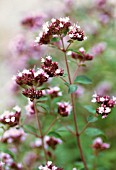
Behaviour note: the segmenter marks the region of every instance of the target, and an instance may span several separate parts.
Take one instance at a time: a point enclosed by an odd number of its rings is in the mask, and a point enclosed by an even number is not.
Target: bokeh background
[[[83,105],[91,105],[91,97],[95,90],[96,91],[103,95],[105,94],[112,95],[116,96],[116,31],[116,0],[108,0],[105,9],[107,10],[103,10],[98,4],[98,0],[73,0],[73,5],[67,7],[66,4],[68,0],[28,0],[23,1],[21,0],[0,0],[0,74],[1,72],[0,81],[0,111],[1,113],[6,109],[10,108],[15,102],[15,100],[20,103],[12,93],[11,86],[11,78],[20,68],[16,70],[15,66],[19,60],[15,59],[13,64],[13,62],[9,44],[16,35],[22,33],[26,33],[20,23],[21,21],[26,15],[38,13],[43,15],[47,18],[60,17],[68,15],[75,21],[79,21],[79,23],[85,31],[88,38],[88,40],[83,43],[77,44],[75,43],[73,47],[75,49],[79,48],[83,46],[87,52],[94,53],[95,57],[91,63],[87,62],[87,67],[84,68],[79,72],[87,75],[92,79],[93,83],[92,85],[87,87],[83,86],[81,87],[77,104],[78,112],[82,114],[82,119],[80,115],[80,127],[84,126],[83,125],[82,121],[87,119],[86,118],[89,113],[84,109]],[[102,137],[111,144],[110,150],[104,155],[99,158],[99,164],[103,164],[105,165],[97,170],[115,170],[116,156],[116,108],[114,108],[113,111],[109,117],[103,121],[104,120],[99,119],[99,121],[92,126],[97,127],[103,130],[107,137]],[[64,146],[60,147],[56,152],[57,156],[61,152],[61,156],[57,158],[58,165],[60,161],[62,166],[66,165],[67,163],[71,164],[72,156],[69,154],[67,159],[66,157],[69,152],[76,154],[75,148],[71,149],[73,141]],[[86,141],[87,136],[84,136],[82,142],[86,155],[92,152],[86,147],[91,145],[91,139]],[[29,30],[29,36],[28,40],[32,39],[34,40],[35,35]],[[62,56],[60,56],[59,61],[63,67],[62,60]],[[71,62],[70,67],[74,68],[73,62]],[[95,46],[99,44],[100,43],[100,47],[96,49]],[[61,87],[65,92],[65,87]],[[63,149],[67,150],[64,154]],[[92,50],[93,46],[94,48],[93,52]],[[55,55],[54,51],[53,53],[54,57]],[[56,82],[52,84],[57,84]]]

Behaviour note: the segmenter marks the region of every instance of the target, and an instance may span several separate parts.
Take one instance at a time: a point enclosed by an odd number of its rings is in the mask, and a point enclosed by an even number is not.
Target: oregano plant
[[[0,114],[0,144],[0,169],[7,170],[53,170],[100,170],[100,166],[98,161],[110,146],[109,141],[107,144],[107,139],[104,131],[98,127],[97,122],[102,121],[102,122],[109,118],[116,104],[116,97],[113,95],[106,94],[93,91],[92,97],[89,98],[89,104],[84,97],[81,101],[81,93],[86,93],[93,89],[94,77],[90,74],[92,65],[95,67],[94,60],[96,53],[101,53],[104,47],[99,44],[96,48],[94,47],[89,51],[85,50],[84,45],[90,41],[85,32],[80,26],[78,22],[74,22],[73,18],[69,12],[69,16],[61,17],[54,17],[46,22],[46,18],[38,15],[25,17],[21,22],[21,25],[27,30],[32,30],[32,42],[26,42],[24,37],[20,34],[10,46],[13,51],[13,55],[20,56],[25,58],[25,63],[20,62],[19,68],[15,68],[15,73],[12,78],[15,96],[17,99],[16,105]],[[97,4],[100,9],[104,11],[105,0]],[[96,79],[98,74],[101,74],[96,72]],[[88,90],[84,92],[84,88]]]

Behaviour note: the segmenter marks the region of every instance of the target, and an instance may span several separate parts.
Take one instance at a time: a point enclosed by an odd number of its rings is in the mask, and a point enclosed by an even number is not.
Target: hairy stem
[[[46,150],[44,144],[44,136],[42,132],[41,124],[38,116],[38,112],[36,107],[36,103],[34,101],[34,106],[36,118],[39,132],[40,132],[40,137],[42,141],[42,147],[43,149],[46,162],[48,161],[47,156]]]
[[[72,108],[73,114],[73,118],[75,127],[76,135],[77,146],[78,146],[81,158],[83,162],[85,169],[85,170],[89,170],[88,169],[84,156],[82,149],[81,142],[80,141],[80,137],[79,133],[77,120],[76,115],[76,113],[74,101],[74,95],[72,92],[71,97]],[[67,47],[65,50],[64,44],[62,36],[61,39],[63,50],[62,50],[64,54],[66,66],[67,71],[68,75],[69,83],[72,84],[70,73],[70,72],[69,68],[66,54],[66,51]]]

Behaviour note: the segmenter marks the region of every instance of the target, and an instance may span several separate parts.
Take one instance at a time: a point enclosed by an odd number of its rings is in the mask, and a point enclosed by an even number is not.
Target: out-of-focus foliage
[[[69,5],[69,0],[61,2],[65,4],[65,10],[62,12],[59,8],[59,13],[61,12],[63,17],[69,16],[73,22],[79,22],[87,37],[87,40],[81,42],[75,41],[71,45],[69,49],[74,52],[79,50],[82,46],[86,52],[94,56],[92,61],[86,61],[84,64],[80,63],[69,55],[67,57],[72,79],[74,79],[75,70],[77,70],[77,76],[73,84],[69,86],[69,84],[65,83],[58,77],[56,77],[42,86],[42,89],[52,86],[59,86],[63,94],[64,95],[53,98],[49,95],[39,99],[37,104],[40,113],[39,117],[41,121],[43,134],[47,132],[47,136],[53,136],[62,140],[62,144],[58,145],[55,150],[52,148],[48,147],[49,155],[49,159],[53,161],[58,167],[62,167],[66,170],[72,170],[72,168],[77,167],[77,169],[84,169],[76,144],[76,139],[67,129],[74,132],[73,118],[71,113],[68,117],[58,117],[54,125],[49,132],[47,131],[49,126],[58,115],[57,110],[57,103],[63,101],[70,102],[70,94],[75,92],[75,100],[77,119],[80,133],[87,123],[88,125],[87,129],[82,133],[81,140],[83,150],[89,170],[115,170],[116,154],[116,115],[115,117],[116,108],[114,107],[106,119],[102,119],[100,115],[96,118],[95,116],[97,105],[91,102],[93,93],[95,92],[102,96],[103,95],[116,96],[116,54],[115,50],[116,40],[116,26],[115,15],[116,2],[91,0],[85,5],[79,5],[74,1]],[[39,135],[35,121],[36,121],[33,114],[32,117],[28,117],[27,111],[25,108],[28,102],[26,98],[21,94],[21,89],[15,84],[12,89],[14,100],[14,104],[18,105],[22,108],[20,124],[16,128],[24,128],[25,133],[27,133],[26,139],[19,144],[18,142],[14,143],[8,143],[0,142],[0,152],[4,152],[9,154],[15,162],[21,162],[24,169],[36,170],[39,165],[45,164],[45,160],[43,158],[43,153],[40,152],[41,148],[32,147],[35,138],[33,134]],[[17,52],[15,48],[16,42],[10,46],[12,50],[7,62],[11,62],[11,68],[14,74],[20,70],[27,68],[40,67],[41,57],[45,58],[46,54],[50,54],[52,56],[53,60],[58,62],[61,68],[63,68],[65,74],[63,78],[68,81],[64,57],[62,53],[52,46],[43,46],[36,49],[32,48],[34,40],[41,27],[35,31],[26,28],[23,35],[25,37],[18,37],[23,39],[22,47],[24,47],[20,54],[15,52]],[[110,148],[107,150],[102,152],[95,158],[92,147],[93,140],[99,136],[108,143],[110,143]],[[57,18],[57,14],[50,12],[43,20],[43,22],[50,20],[52,18]],[[4,132],[9,128],[0,124],[0,130],[1,140]],[[13,104],[7,104],[11,106],[5,110],[12,108]],[[96,169],[92,166],[96,163]],[[56,40],[53,41],[57,44]]]

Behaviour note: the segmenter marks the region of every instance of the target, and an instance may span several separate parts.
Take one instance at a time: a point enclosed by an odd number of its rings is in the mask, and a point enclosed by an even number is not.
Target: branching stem
[[[89,170],[88,169],[84,156],[82,149],[80,138],[80,134],[79,133],[77,120],[76,115],[76,113],[74,101],[74,95],[75,94],[71,93],[71,101],[72,105],[73,117],[75,127],[76,135],[77,146],[78,146],[81,158],[83,162],[85,169],[85,170]],[[64,54],[66,66],[67,72],[68,73],[68,77],[70,85],[72,84],[70,73],[70,72],[67,59],[66,50],[68,50],[68,48],[65,49],[64,42],[63,41],[63,37],[61,37],[61,39],[63,50],[62,50]]]

